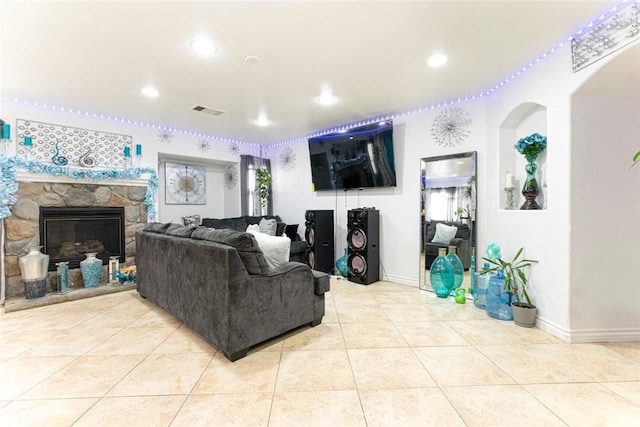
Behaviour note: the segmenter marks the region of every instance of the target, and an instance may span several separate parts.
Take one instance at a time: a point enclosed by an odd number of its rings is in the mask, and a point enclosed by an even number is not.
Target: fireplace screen
[[[79,268],[80,263],[85,257],[85,253],[95,252],[105,266],[111,256],[118,256],[121,262],[125,262],[125,234],[124,207],[40,207],[40,242],[43,247],[43,252],[50,256],[49,271],[55,271],[57,262],[69,261],[69,268]]]

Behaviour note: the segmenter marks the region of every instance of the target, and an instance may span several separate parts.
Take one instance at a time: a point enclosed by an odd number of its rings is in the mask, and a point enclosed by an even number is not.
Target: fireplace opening
[[[40,233],[40,243],[43,247],[42,252],[50,256],[49,271],[56,271],[56,262],[69,261],[69,268],[79,268],[81,261],[85,259],[85,253],[95,252],[105,266],[111,256],[118,256],[121,263],[125,261],[125,220],[123,207],[40,207],[39,229]]]

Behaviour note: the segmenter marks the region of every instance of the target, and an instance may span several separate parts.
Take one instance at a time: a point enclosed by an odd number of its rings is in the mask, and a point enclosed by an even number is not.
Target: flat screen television
[[[393,123],[390,119],[382,122],[350,129],[345,132],[335,133],[314,137],[308,139],[313,186],[316,191],[343,189],[390,187],[396,187],[396,178],[393,143]]]

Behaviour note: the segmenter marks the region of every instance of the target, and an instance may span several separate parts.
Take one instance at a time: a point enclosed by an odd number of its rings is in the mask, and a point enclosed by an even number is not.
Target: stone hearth
[[[129,186],[76,183],[20,182],[16,196],[18,200],[13,207],[11,216],[5,219],[5,261],[6,298],[23,297],[24,289],[17,260],[27,253],[27,248],[39,245],[39,206],[69,206],[120,206],[125,208],[126,265],[135,265],[135,232],[143,228],[147,220],[147,209],[144,201],[147,188],[143,186]],[[80,269],[71,269],[70,274],[70,289],[83,289],[83,283]],[[47,284],[49,293],[55,292],[57,285],[56,272],[49,272]],[[107,284],[107,266],[103,266],[101,286]],[[57,298],[61,300],[75,299],[75,297]]]

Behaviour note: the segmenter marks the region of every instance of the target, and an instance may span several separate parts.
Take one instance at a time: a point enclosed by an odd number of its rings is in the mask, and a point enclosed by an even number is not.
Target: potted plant
[[[511,303],[514,321],[517,325],[525,327],[532,327],[535,322],[535,317],[537,313],[537,307],[533,305],[527,291],[528,280],[524,271],[524,269],[539,261],[521,258],[524,248],[521,247],[510,262],[505,261],[499,257],[495,259],[482,258],[493,267],[482,271],[481,274],[486,274],[500,270],[502,270],[504,275],[505,289],[512,294],[516,301]]]
[[[265,168],[261,167],[256,170],[256,185],[259,196],[263,207],[267,206],[269,199],[269,189],[271,182],[271,177],[270,172]]]

